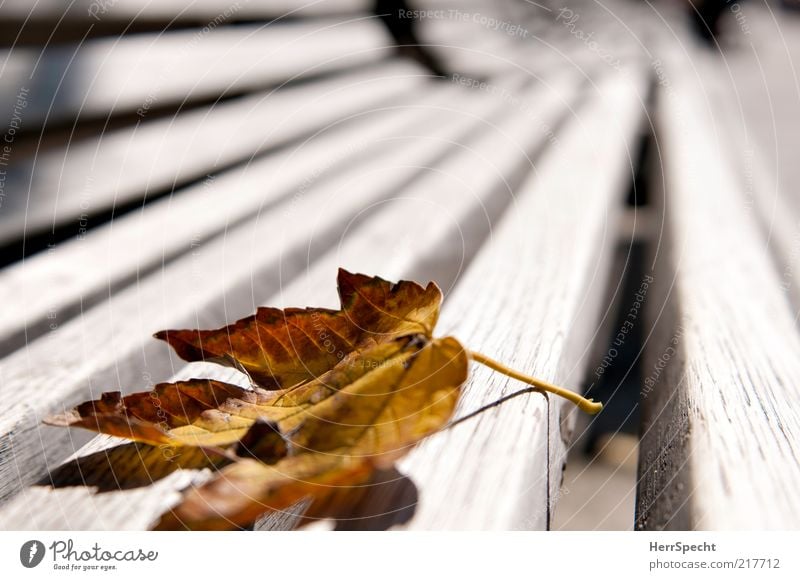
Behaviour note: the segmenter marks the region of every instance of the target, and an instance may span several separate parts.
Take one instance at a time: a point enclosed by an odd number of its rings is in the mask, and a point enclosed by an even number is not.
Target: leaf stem
[[[592,415],[599,413],[603,407],[602,403],[587,399],[572,391],[557,386],[524,374],[514,370],[480,353],[473,351],[467,351],[468,356],[474,361],[492,369],[511,378],[519,380],[534,387],[539,391],[549,392],[562,397],[577,405],[583,411]]]

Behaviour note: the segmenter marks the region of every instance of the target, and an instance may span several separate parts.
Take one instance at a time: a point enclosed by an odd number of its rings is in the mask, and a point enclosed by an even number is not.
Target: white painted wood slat
[[[613,230],[631,174],[630,150],[642,115],[643,79],[640,74],[628,79],[616,75],[600,81],[586,104],[558,137],[560,146],[550,148],[537,165],[537,170],[520,188],[517,199],[446,302],[439,331],[459,337],[468,346],[541,379],[576,388],[581,384],[591,344],[602,310],[600,300],[605,289],[608,266],[615,242]],[[426,441],[400,463],[400,471],[408,475],[422,491],[411,527],[415,529],[545,529],[557,498],[567,441],[563,440],[574,409],[564,401],[531,394],[514,400]],[[465,414],[524,386],[475,365],[459,411]]]
[[[162,192],[247,159],[267,149],[279,146],[418,85],[427,76],[417,66],[398,62],[313,83],[254,95],[185,113],[174,118],[157,120],[78,142],[40,156],[31,162],[9,169],[5,186],[8,193],[0,213],[0,242],[7,242],[67,223],[79,224],[81,217],[109,210],[114,206],[145,198],[146,192]]]
[[[568,114],[570,103],[578,95],[579,79],[574,75],[562,75],[547,86],[537,84],[531,88],[514,90],[523,105],[539,104],[538,122],[521,116],[518,109],[508,109],[498,121],[476,117],[471,122],[482,128],[480,137],[438,165],[422,168],[424,175],[395,198],[371,207],[367,206],[338,242],[336,250],[328,252],[299,278],[283,287],[267,303],[318,304],[336,306],[335,275],[339,265],[392,278],[417,277],[431,265],[427,258],[432,254],[437,256],[436,280],[447,288],[454,282],[461,262],[474,253],[483,236],[512,196],[512,189],[530,170],[534,154],[550,135],[541,126],[556,125],[557,119]],[[140,526],[147,513],[152,521],[177,499],[178,485],[202,481],[210,474],[206,472],[174,474],[145,493],[140,490],[90,496],[72,489],[51,490],[47,487],[26,491],[9,506],[3,518],[11,528],[33,521],[33,525],[60,528],[87,524],[86,514],[93,514],[91,527]],[[236,375],[228,369],[203,364],[203,375],[226,380]],[[122,504],[133,498],[137,503],[137,516],[129,521],[119,518],[125,511]],[[78,454],[83,457],[97,451],[98,446],[107,444],[110,438],[99,437]],[[198,365],[188,365],[173,378],[196,376]],[[465,232],[471,239],[465,248],[453,238]],[[489,222],[482,227],[476,225],[473,214],[477,211]],[[26,506],[38,505],[37,515],[28,516]],[[277,270],[271,276],[285,278]],[[458,248],[469,255],[459,255]]]
[[[190,30],[97,39],[74,45],[57,45],[43,49],[36,47],[17,47],[0,52],[0,112],[10,115],[21,87],[27,89],[27,101],[22,117],[22,127],[28,131],[47,123],[103,118],[107,116],[136,113],[144,119],[151,109],[168,106],[187,106],[193,102],[260,89],[306,76],[332,72],[378,60],[388,55],[390,39],[380,22],[367,18],[356,18],[351,21],[323,20]]]
[[[651,324],[654,328],[644,387],[642,440],[636,526],[648,529],[796,529],[800,520],[800,501],[796,492],[800,479],[800,348],[796,322],[752,204],[748,203],[745,183],[737,178],[727,144],[728,135],[713,123],[716,105],[706,99],[697,70],[681,61],[665,71],[667,80],[657,112],[657,134],[664,174],[663,191],[665,222],[662,250],[656,257],[659,296],[651,298]]]
[[[226,12],[232,12],[237,18],[252,19],[278,18],[288,16],[306,16],[344,14],[368,10],[371,5],[370,0],[274,0],[268,2],[225,0],[192,0],[188,2],[172,0],[127,0],[115,2],[90,2],[78,0],[38,0],[32,4],[29,0],[5,0],[0,8],[0,15],[8,19],[29,20],[35,23],[42,20],[57,20],[63,18],[68,22],[86,20],[97,22],[104,19],[126,21],[136,18],[166,22],[205,19],[211,20]]]
[[[766,239],[764,243],[769,246],[778,264],[780,287],[792,302],[795,320],[800,319],[800,209],[790,187],[782,173],[779,159],[769,160],[776,155],[763,146],[763,141],[752,126],[751,111],[741,109],[739,100],[730,97],[737,94],[736,87],[720,78],[720,71],[714,68],[714,62],[703,59],[694,59],[702,73],[709,100],[718,104],[714,109],[714,120],[732,170],[740,179],[745,197],[745,205],[758,215]]]
[[[508,160],[509,152],[516,151],[524,166],[528,163],[523,152],[546,138],[539,127],[539,135],[530,135],[537,132],[535,124],[527,126],[514,114],[507,114],[505,121],[499,123],[493,134],[483,137],[483,145],[479,147],[476,143],[474,152],[468,152],[433,170],[427,179],[421,181],[404,196],[379,210],[359,227],[354,226],[353,236],[343,238],[336,251],[329,254],[306,275],[281,290],[281,295],[276,297],[293,303],[306,297],[316,297],[315,303],[332,301],[333,286],[327,278],[332,278],[339,263],[358,269],[370,268],[384,275],[397,277],[406,272],[417,274],[426,270],[425,259],[420,260],[419,248],[415,243],[397,244],[403,241],[403,231],[385,234],[394,223],[407,223],[414,217],[418,223],[409,224],[412,234],[416,232],[439,251],[443,245],[452,245],[453,239],[452,233],[469,222],[470,206],[492,205],[491,198],[499,195],[498,190],[508,197],[511,193],[504,190],[503,175],[514,173],[513,164]],[[120,524],[112,514],[123,509],[125,499],[135,500],[144,511],[152,510],[156,514],[175,499],[174,488],[187,482],[186,477],[197,480],[204,478],[202,474],[172,475],[169,480],[164,480],[149,494],[125,491],[112,494],[100,494],[91,499],[83,490],[60,490],[56,493],[35,488],[27,491],[8,507],[5,516],[12,527],[26,521],[25,505],[40,504],[43,500],[54,501],[53,496],[60,498],[59,505],[66,506],[60,515],[56,510],[39,510],[34,527],[42,524],[64,526],[65,520],[79,526],[110,528]],[[586,111],[578,111],[576,119],[572,119],[566,135],[568,139],[564,144],[571,148],[581,138],[588,155],[594,156],[598,153],[588,144],[593,141],[587,137],[600,137],[603,142],[596,146],[606,154],[588,161],[601,168],[600,173],[606,176],[599,185],[596,179],[592,179],[593,186],[592,193],[599,192],[598,196],[584,194],[594,200],[581,214],[588,221],[592,209],[602,208],[604,204],[610,204],[623,189],[614,186],[626,168],[619,150],[624,151],[624,143],[616,140],[630,130],[636,116],[632,113],[621,122],[622,127],[609,127],[609,119],[636,101],[628,86],[625,91],[611,83],[603,83],[601,90],[601,104],[589,105]],[[486,263],[497,263],[499,248],[507,248],[513,236],[518,236],[523,225],[516,216],[520,211],[527,213],[535,202],[537,211],[550,206],[554,199],[546,195],[555,179],[557,171],[563,172],[568,156],[560,147],[553,146],[542,162],[542,173],[533,175],[528,183],[540,183],[533,191],[528,184],[520,189],[521,199],[511,207],[511,215],[503,220],[500,232],[491,243],[495,250],[483,250],[478,263],[483,265],[478,273],[470,272],[465,280],[470,280],[468,289],[461,289],[461,282],[456,288],[455,294],[447,301],[443,331],[452,330],[453,325],[460,325],[469,330],[462,318],[465,312],[473,311],[473,307],[465,304],[467,295],[473,301],[477,292],[476,279],[485,275]],[[530,459],[532,452],[537,459],[532,470],[539,470],[538,480],[542,485],[538,497],[540,509],[546,496],[548,478],[547,409],[538,398],[530,398],[528,403],[535,409],[524,418],[523,435],[533,434],[529,441],[533,443],[524,455]],[[594,243],[589,249],[577,243],[576,251],[583,259],[582,265],[591,266],[591,262],[584,262],[594,251],[602,253],[604,245],[595,243],[602,238],[604,215],[591,217],[594,227],[585,230]],[[473,514],[474,521],[485,521],[494,517],[486,512],[496,510],[497,497],[491,502],[487,502],[479,509],[470,502],[464,505],[472,508],[481,515]],[[537,103],[550,103],[550,115],[557,115],[560,107],[556,106],[561,97],[538,93]],[[574,312],[580,310],[582,292],[586,291],[579,280],[574,283],[571,304]],[[555,200],[561,199],[572,211],[583,202],[582,195],[563,195],[560,190]],[[546,230],[551,234],[558,233],[566,234],[567,211],[562,207],[560,221]],[[430,493],[440,493],[426,485],[420,488],[422,504],[426,509],[423,515],[432,511],[428,498]],[[409,459],[410,465],[425,465],[426,451],[420,450]],[[492,397],[490,393],[475,393],[471,388],[464,406],[468,408],[475,398]],[[486,441],[477,442],[486,434],[479,431],[468,437],[476,447],[490,445]],[[441,208],[428,215],[420,210],[420,203],[428,203]],[[448,206],[453,209],[453,220],[442,220],[441,209]],[[610,157],[616,154],[617,170],[608,169],[605,155]],[[486,382],[494,388],[502,388],[506,382],[493,377]],[[540,518],[536,521],[525,521],[526,527],[539,527],[547,522]],[[444,276],[458,275],[458,268],[448,271],[435,267]],[[496,300],[492,307],[495,311],[508,301]],[[487,380],[486,375],[477,371],[475,381]],[[470,324],[474,324],[483,303],[480,299],[475,316]],[[587,266],[583,283],[594,274]],[[231,372],[223,369],[214,374],[222,378]],[[471,466],[477,459],[459,456]],[[412,522],[413,526],[426,527],[418,520],[419,514]],[[178,376],[186,376],[197,369],[185,369]],[[475,428],[471,428],[454,430],[454,433],[466,433]],[[142,517],[132,519],[136,527],[142,524]],[[433,525],[450,527],[443,519]],[[371,252],[364,252],[364,240],[369,240],[366,247],[372,248]],[[519,324],[512,326],[512,334],[519,332]],[[462,296],[460,306],[453,306],[458,296]],[[58,514],[49,519],[41,512]],[[510,346],[506,344],[500,351],[507,353]],[[571,81],[573,88],[566,91],[574,94],[574,77]],[[454,262],[452,252],[446,261]],[[99,438],[95,445],[101,445],[104,438]],[[488,419],[475,424],[485,426]],[[459,258],[456,244],[455,263]],[[565,88],[563,84],[555,83],[553,86]],[[390,260],[381,261],[389,253]],[[451,498],[449,507],[457,503]],[[524,466],[526,462],[518,461],[517,465]],[[460,486],[451,480],[448,485]],[[430,476],[423,467],[420,472]],[[417,478],[412,475],[412,479],[418,486]],[[501,143],[510,151],[497,146]],[[457,335],[468,339],[458,330]],[[490,185],[494,180],[500,187]],[[439,279],[448,287],[447,280]],[[475,231],[464,227],[465,232]],[[498,459],[492,455],[492,463]],[[481,288],[487,281],[482,279]],[[574,336],[582,334],[575,330]],[[450,435],[442,434],[437,439]],[[482,336],[475,339],[482,342]],[[554,93],[561,95],[557,88]],[[387,499],[376,498],[379,502]],[[449,183],[449,188],[441,187]],[[447,505],[440,508],[443,512]],[[603,147],[610,144],[614,147]],[[577,186],[581,183],[570,183]],[[509,440],[504,436],[507,445]]]
[[[314,184],[295,199],[235,228],[225,236],[195,247],[192,252],[111,299],[0,362],[0,437],[6,452],[0,455],[0,495],[9,496],[37,477],[48,463],[54,465],[71,452],[53,442],[54,431],[39,424],[42,414],[71,404],[104,390],[142,388],[142,377],[162,377],[171,364],[166,346],[149,338],[154,331],[175,326],[220,325],[227,319],[241,317],[254,310],[253,295],[269,296],[281,281],[269,276],[278,266],[292,261],[300,271],[312,240],[322,242],[320,253],[330,249],[324,241],[333,242],[347,223],[364,206],[396,193],[420,174],[421,168],[450,154],[455,143],[476,132],[475,115],[480,119],[505,106],[483,94],[461,92],[451,86],[455,98],[448,108],[435,108],[423,118],[418,111],[408,111],[416,120],[396,136],[397,145],[386,159],[368,160],[356,168]],[[36,391],[37,397],[25,396]]]
[[[39,336],[54,321],[60,324],[131,280],[132,276],[141,276],[196,245],[279,202],[296,195],[345,163],[356,162],[393,145],[391,140],[380,142],[380,136],[390,136],[409,121],[409,115],[436,105],[444,106],[454,92],[432,85],[424,95],[404,93],[380,107],[364,109],[325,127],[295,147],[280,150],[218,175],[214,175],[176,195],[153,202],[140,211],[114,220],[81,236],[11,266],[0,272],[0,299],[18,303],[22,307],[4,311],[0,317],[0,355],[8,354]]]

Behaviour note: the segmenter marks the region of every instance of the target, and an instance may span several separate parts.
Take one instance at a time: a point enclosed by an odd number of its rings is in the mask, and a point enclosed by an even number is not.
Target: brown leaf
[[[374,468],[367,459],[314,454],[305,454],[285,459],[273,467],[251,459],[245,459],[224,468],[211,480],[202,486],[186,491],[180,504],[172,510],[164,514],[153,528],[157,530],[227,530],[248,526],[266,512],[287,510],[304,499],[314,498],[305,518],[320,518],[335,514],[343,505],[331,505],[330,498],[336,494],[369,481]]]
[[[215,380],[199,379],[156,385],[152,391],[133,394],[123,397],[117,392],[103,394],[100,400],[83,403],[71,411],[44,419],[50,425],[81,427],[154,445],[226,446],[238,442],[258,420],[276,423],[279,430],[289,432],[307,417],[320,414],[315,409],[333,394],[352,385],[360,385],[369,380],[380,380],[391,367],[391,361],[402,362],[412,356],[426,339],[412,343],[412,337],[404,337],[390,342],[373,345],[362,352],[351,353],[335,367],[317,379],[283,390],[246,389]]]
[[[430,337],[437,320],[441,301],[441,290],[432,282],[425,288],[413,282],[404,281],[394,284],[385,280],[352,273],[339,269],[338,284],[341,307],[338,311],[317,308],[297,309],[259,308],[255,315],[218,330],[164,330],[154,336],[168,342],[180,357],[188,361],[206,360],[234,366],[247,372],[256,384],[264,388],[286,388],[317,377],[331,369],[347,355],[371,343],[386,342],[407,334],[420,333]]]
[[[229,447],[223,458],[235,460],[206,485],[187,491],[181,503],[158,523],[158,529],[225,529],[249,524],[266,511],[286,509],[302,499],[310,500],[309,517],[331,514],[348,502],[344,490],[364,484],[378,470],[385,470],[420,440],[442,428],[451,418],[467,377],[470,358],[531,386],[566,397],[588,412],[597,413],[603,405],[508,368],[482,354],[468,351],[454,338],[432,338],[442,294],[434,282],[425,287],[404,280],[396,284],[340,270],[338,280],[342,310],[260,308],[256,315],[215,331],[187,330],[159,332],[185,360],[216,359],[243,369],[258,385],[247,389],[215,380],[199,379],[157,385],[152,391],[123,396],[115,391],[46,420],[53,425],[78,426],[152,445]]]
[[[252,460],[244,460],[224,468],[207,484],[188,491],[180,504],[157,524],[157,529],[227,529],[249,524],[266,511],[285,509],[303,499],[312,499],[307,517],[322,517],[341,505],[330,506],[330,495],[339,488],[356,486],[365,482],[375,469],[388,468],[417,442],[445,425],[452,415],[468,370],[468,360],[464,348],[453,338],[430,340],[416,336],[407,341],[406,348],[377,369],[337,392],[303,414],[303,418],[285,437],[289,455],[271,466]]]

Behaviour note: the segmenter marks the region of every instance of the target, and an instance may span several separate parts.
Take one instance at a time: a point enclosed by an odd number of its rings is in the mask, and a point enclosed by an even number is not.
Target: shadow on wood
[[[412,480],[395,469],[377,471],[367,486],[361,488],[362,495],[347,514],[337,518],[335,529],[345,531],[359,530],[370,531],[386,530],[396,525],[404,524],[410,521],[415,512],[419,497],[418,489]]]
[[[51,471],[49,475],[39,481],[37,485],[55,488],[94,486],[98,494],[146,487],[179,470],[219,469],[227,463],[225,458],[210,456],[201,448],[164,449],[140,443],[129,443],[98,451],[72,460]],[[406,476],[393,469],[378,471],[370,482],[362,486],[339,490],[313,512],[329,518],[334,513],[335,530],[383,530],[406,523],[413,517],[419,497],[416,485]],[[291,529],[309,523],[319,517],[301,516],[307,505],[299,504],[294,510],[266,513],[254,527],[258,530]]]
[[[260,531],[287,530],[301,527],[322,520],[332,519],[336,531],[373,531],[384,530],[409,522],[415,513],[419,495],[417,486],[406,476],[395,469],[377,471],[372,479],[362,486],[338,489],[322,503],[316,505],[308,512],[309,502],[300,502],[288,510],[266,513],[254,524],[253,529]]]
[[[99,451],[73,460],[61,465],[37,484],[57,488],[76,486],[87,486],[96,487],[98,492],[110,492],[147,486],[181,469],[219,468],[228,460],[210,456],[201,448],[166,449],[139,443],[130,443]]]

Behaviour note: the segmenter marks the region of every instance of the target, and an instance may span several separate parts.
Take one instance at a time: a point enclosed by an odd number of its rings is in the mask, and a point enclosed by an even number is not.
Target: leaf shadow
[[[94,487],[97,493],[107,493],[146,487],[180,470],[219,469],[229,461],[224,458],[209,455],[201,448],[187,447],[172,451],[141,443],[125,443],[78,457],[59,466],[39,481],[37,485],[57,488],[78,487]],[[375,472],[370,481],[356,488],[343,489],[329,498],[328,505],[322,509],[334,521],[334,529],[340,531],[380,531],[408,523],[414,516],[419,497],[419,490],[412,480],[393,467]],[[301,502],[296,508],[286,512],[266,514],[252,527],[256,530],[292,529],[314,520],[303,515],[304,508],[309,504]]]
[[[78,457],[59,466],[37,483],[38,485],[59,488],[78,486],[86,486],[95,487],[99,493],[133,489],[148,486],[179,470],[191,469],[218,468],[227,463],[227,459],[209,455],[201,448],[186,447],[178,449],[172,448],[165,449],[140,443],[127,443]]]
[[[408,523],[414,516],[419,498],[419,490],[411,479],[393,467],[388,469],[377,471],[367,485],[360,490],[359,497],[347,512],[340,514],[335,520],[335,531],[380,531]]]
[[[311,502],[300,502],[287,511],[265,513],[252,527],[257,531],[271,531],[297,529],[320,520],[332,519],[335,531],[380,531],[408,523],[414,515],[419,495],[418,489],[412,480],[393,467],[388,469],[377,471],[367,483],[353,488],[343,488],[330,495],[323,504],[315,505],[313,515],[306,512]]]

